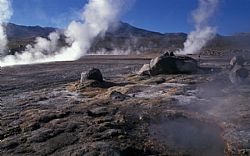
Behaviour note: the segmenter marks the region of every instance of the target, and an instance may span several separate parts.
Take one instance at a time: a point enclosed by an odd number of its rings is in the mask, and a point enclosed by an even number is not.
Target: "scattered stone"
[[[117,129],[109,129],[103,132],[103,138],[111,138],[119,135],[122,134],[121,130]]]
[[[56,119],[63,118],[69,115],[70,112],[52,112],[41,116],[40,117],[38,121],[41,123],[46,123],[52,120]]]
[[[129,96],[116,91],[112,91],[110,95],[110,99],[112,100],[119,101],[123,101],[131,97]]]
[[[55,136],[56,135],[53,131],[52,129],[48,129],[42,128],[38,130],[32,132],[32,138],[31,136],[28,140],[28,142],[34,143],[33,142],[39,143],[37,142],[43,142]]]
[[[97,117],[104,116],[108,114],[109,112],[107,108],[105,107],[97,107],[97,108],[87,111],[88,115],[88,116]]]
[[[14,141],[7,141],[1,142],[2,146],[1,144],[1,148],[9,150],[10,149],[16,148],[19,144],[19,143],[13,140]]]
[[[153,81],[157,84],[161,84],[165,82],[166,80],[164,78],[160,77],[158,78],[157,78]]]
[[[40,128],[40,124],[37,120],[37,122],[31,122],[26,125],[24,124],[23,123],[22,128],[21,126],[23,132],[31,131],[36,130]]]
[[[12,136],[17,134],[21,133],[22,130],[21,130],[20,126],[13,126],[15,127],[10,127],[7,129],[5,135],[4,133],[4,137]]]
[[[58,150],[66,146],[72,145],[72,144],[78,140],[78,137],[76,135],[69,133],[63,133],[55,137],[48,140],[47,143],[42,146],[37,150],[39,150],[37,154],[40,155],[49,155],[56,151],[57,150]]]

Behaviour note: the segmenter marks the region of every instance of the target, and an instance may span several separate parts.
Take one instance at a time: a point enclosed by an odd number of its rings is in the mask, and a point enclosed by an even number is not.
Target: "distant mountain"
[[[6,32],[9,39],[17,39],[32,38],[40,36],[41,37],[46,37],[52,32],[58,29],[50,27],[31,26],[27,26],[17,25],[12,23],[8,23],[6,27]]]
[[[94,53],[114,53],[118,51],[128,52],[133,53],[156,53],[162,52],[168,50],[175,50],[181,48],[183,48],[183,44],[187,38],[187,34],[183,33],[165,33],[165,34],[142,29],[134,27],[127,23],[120,22],[116,27],[109,30],[104,36],[100,36],[95,39],[89,52]],[[25,26],[9,23],[6,27],[7,34],[9,41],[9,46],[11,50],[11,53],[15,53],[15,51],[21,51],[25,45],[29,44],[33,44],[36,37],[47,37],[50,33],[59,29],[49,27],[31,26]],[[250,33],[238,33],[231,36],[225,36],[217,35],[213,40],[209,42],[206,48],[219,49],[232,49],[243,48],[250,49]],[[62,43],[63,46],[63,40]]]
[[[146,53],[149,52],[155,52],[164,51],[164,49],[172,49],[181,48],[183,44],[187,37],[187,34],[183,33],[168,33],[164,34],[157,32],[150,31],[134,27],[126,23],[121,23],[115,28],[117,29],[112,29],[108,31],[104,37],[98,37],[94,42],[91,49],[90,48],[90,52],[105,52],[103,53],[115,52],[119,50],[123,50],[122,51],[135,53],[142,52]]]

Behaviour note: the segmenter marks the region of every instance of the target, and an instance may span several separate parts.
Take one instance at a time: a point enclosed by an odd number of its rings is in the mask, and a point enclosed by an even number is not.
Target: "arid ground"
[[[229,81],[228,74],[229,59],[224,59],[217,57],[202,57],[199,61],[202,68],[197,74],[185,75],[160,75],[153,77],[136,75],[142,65],[150,61],[150,57],[110,56],[89,56],[78,61],[72,62],[63,62],[17,66],[0,68],[0,95],[1,99],[0,110],[0,155],[6,156],[15,155],[72,155],[76,156],[81,155],[177,155],[211,156],[232,155],[249,155],[250,149],[250,84],[234,85]],[[100,69],[106,81],[113,83],[112,87],[91,87],[79,88],[81,73],[89,71],[93,67]],[[116,92],[123,93],[116,96]]]

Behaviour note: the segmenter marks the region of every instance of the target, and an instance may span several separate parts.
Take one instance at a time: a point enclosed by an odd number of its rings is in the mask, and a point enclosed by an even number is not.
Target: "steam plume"
[[[7,38],[5,30],[5,26],[4,26],[7,21],[8,23],[8,21],[12,15],[12,13],[11,4],[9,0],[0,0],[0,56],[4,55],[7,43]]]
[[[199,0],[199,6],[195,11],[194,10],[192,15],[195,23],[195,31],[193,31],[189,34],[187,39],[185,43],[184,44],[184,49],[180,51],[178,51],[182,54],[192,54],[199,53],[199,52],[207,43],[209,41],[215,36],[216,32],[216,28],[208,25],[209,20],[213,14],[214,14],[219,2],[219,0]]]
[[[26,49],[22,54],[18,54],[14,56],[8,56],[1,60],[0,61],[0,66],[5,66],[21,64],[25,64],[45,62],[58,61],[69,61],[76,60],[84,56],[91,46],[93,39],[99,35],[104,35],[107,30],[108,30],[109,26],[116,22],[119,18],[121,14],[121,9],[125,0],[89,0],[85,6],[84,11],[81,15],[81,21],[72,21],[64,33],[66,37],[66,43],[71,46],[65,47],[58,50],[57,45],[58,39],[60,38],[60,34],[56,32],[52,33],[47,39],[41,38],[36,38],[36,45],[28,45]]]

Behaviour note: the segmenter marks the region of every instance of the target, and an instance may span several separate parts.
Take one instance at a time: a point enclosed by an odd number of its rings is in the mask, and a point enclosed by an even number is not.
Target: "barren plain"
[[[118,56],[89,56],[74,62],[62,62],[6,67],[1,68],[0,77],[0,95],[1,99],[0,110],[0,155],[6,156],[13,155],[109,155],[193,155],[197,156],[244,155],[249,155],[250,149],[250,96],[249,82],[243,85],[234,85],[229,81],[228,74],[229,59],[217,57],[201,57],[199,61],[202,70],[196,74],[160,75],[152,77],[148,76],[140,76],[136,74],[142,65],[150,61],[150,57]],[[89,70],[93,67],[100,69],[106,81],[116,84],[111,87],[92,87],[78,88],[81,73]],[[117,95],[112,94],[115,92],[122,93]],[[249,65],[245,66],[249,69]]]

